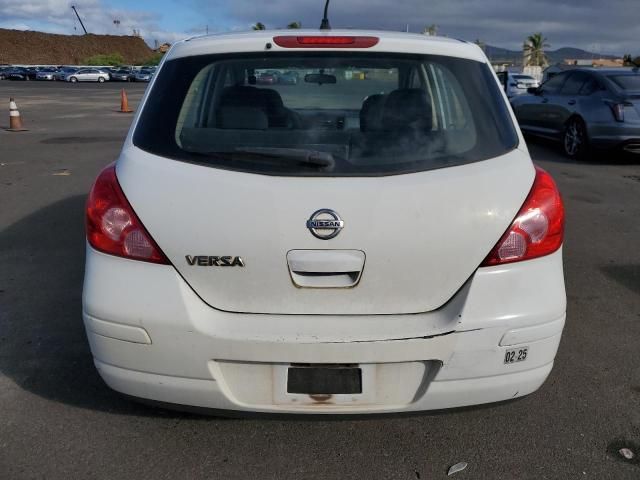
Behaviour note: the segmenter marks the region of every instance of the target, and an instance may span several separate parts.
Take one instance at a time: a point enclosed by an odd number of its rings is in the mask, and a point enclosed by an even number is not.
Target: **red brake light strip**
[[[375,46],[379,41],[379,37],[363,36],[330,36],[325,35],[321,36],[277,36],[273,38],[274,43],[279,46],[285,48],[369,48]]]

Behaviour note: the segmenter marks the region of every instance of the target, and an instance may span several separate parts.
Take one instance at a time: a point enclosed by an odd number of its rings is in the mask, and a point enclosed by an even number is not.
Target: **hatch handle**
[[[290,274],[294,285],[301,288],[348,288],[356,286],[359,282],[364,268],[365,258],[364,252],[359,250],[292,250],[287,253],[287,262]]]

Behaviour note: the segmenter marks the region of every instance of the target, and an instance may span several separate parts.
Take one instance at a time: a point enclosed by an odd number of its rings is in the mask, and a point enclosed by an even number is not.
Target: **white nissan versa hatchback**
[[[146,93],[117,162],[100,172],[89,196],[86,213],[88,243],[82,314],[96,367],[109,387],[131,396],[172,404],[242,411],[306,413],[369,413],[439,409],[498,401],[526,395],[540,387],[551,370],[564,325],[566,302],[562,263],[564,208],[553,178],[533,165],[504,94],[484,54],[476,45],[451,39],[390,32],[301,30],[294,33],[257,32],[193,38],[172,46]],[[277,82],[285,72],[298,82]]]

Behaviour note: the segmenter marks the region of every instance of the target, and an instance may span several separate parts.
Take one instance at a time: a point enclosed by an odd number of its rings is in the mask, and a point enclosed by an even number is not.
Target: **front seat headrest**
[[[374,131],[378,131],[382,130],[382,120],[384,105],[386,98],[383,94],[374,94],[367,97],[363,103],[360,112],[360,128],[361,132]]]

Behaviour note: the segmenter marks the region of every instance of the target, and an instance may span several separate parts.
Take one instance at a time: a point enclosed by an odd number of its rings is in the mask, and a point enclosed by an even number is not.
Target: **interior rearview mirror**
[[[327,74],[306,74],[303,80],[307,83],[315,83],[319,85],[326,84],[335,84],[337,81],[336,76]]]

